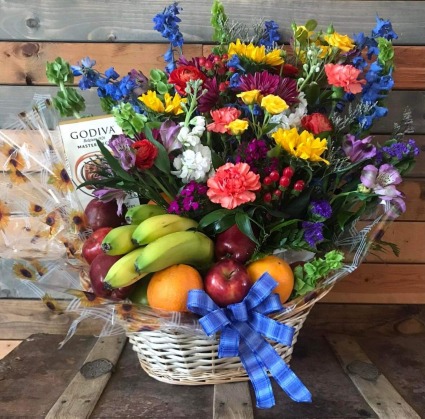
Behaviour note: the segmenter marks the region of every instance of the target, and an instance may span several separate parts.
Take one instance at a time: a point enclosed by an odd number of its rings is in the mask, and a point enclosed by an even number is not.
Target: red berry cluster
[[[228,59],[228,54],[218,55],[211,54],[207,57],[198,57],[198,63],[203,71],[204,71],[208,74],[210,71],[212,75],[213,74],[223,75],[227,72],[226,63]],[[224,89],[224,85],[220,88]]]
[[[282,175],[277,170],[273,170],[268,176],[265,176],[262,182],[263,188],[266,191],[263,196],[263,201],[267,203],[273,200],[277,200],[281,199],[285,191],[288,189],[292,182],[295,171],[291,166],[288,166],[282,170]],[[296,180],[292,187],[293,193],[298,194],[305,188],[305,182],[302,180]],[[274,188],[277,188],[271,191],[269,191]]]

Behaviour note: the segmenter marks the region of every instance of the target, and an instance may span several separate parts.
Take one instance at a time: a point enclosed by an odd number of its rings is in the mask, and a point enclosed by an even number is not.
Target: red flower
[[[316,135],[320,134],[321,132],[328,131],[332,131],[332,126],[328,118],[324,114],[318,113],[314,113],[309,115],[304,116],[301,121],[302,127],[308,131]]]
[[[154,163],[154,161],[158,154],[157,148],[147,139],[143,139],[133,143],[132,146],[136,151],[136,158],[135,165],[138,169],[142,170],[144,169],[148,169],[152,167]]]
[[[185,88],[188,81],[201,79],[204,83],[207,79],[207,76],[194,66],[186,65],[185,66],[181,66],[172,71],[169,76],[168,82],[174,84],[176,91],[182,96],[186,96]]]

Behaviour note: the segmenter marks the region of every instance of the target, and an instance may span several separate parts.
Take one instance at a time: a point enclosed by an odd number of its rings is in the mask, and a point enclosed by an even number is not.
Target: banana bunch
[[[158,271],[175,264],[190,264],[200,267],[207,266],[213,261],[214,249],[213,241],[204,234],[195,230],[198,225],[194,220],[174,214],[169,214],[153,205],[144,204],[130,209],[126,214],[126,220],[133,223],[127,225],[114,228],[105,237],[102,243],[102,250],[111,255],[123,255],[109,270],[104,280],[111,288],[121,288],[132,284],[150,273]]]

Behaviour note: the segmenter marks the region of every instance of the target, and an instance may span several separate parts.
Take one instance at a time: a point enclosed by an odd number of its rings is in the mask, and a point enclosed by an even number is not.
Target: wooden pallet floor
[[[409,419],[425,417],[425,343],[424,308],[419,306],[345,306],[347,313],[344,322],[340,322],[344,306],[327,304],[314,309],[301,332],[295,350],[291,366],[313,394],[313,404],[298,404],[292,401],[274,384],[276,407],[266,410],[260,410],[251,405],[252,391],[246,383],[229,384],[218,386],[175,386],[159,382],[146,375],[139,365],[137,358],[130,345],[126,344],[112,374],[101,382],[94,380],[81,381],[79,370],[85,362],[98,358],[109,358],[114,364],[121,350],[119,337],[103,343],[90,336],[75,336],[58,352],[57,348],[64,335],[35,334],[26,339],[0,362],[0,417],[61,418],[171,418],[250,418],[263,419],[286,418],[360,418]]]

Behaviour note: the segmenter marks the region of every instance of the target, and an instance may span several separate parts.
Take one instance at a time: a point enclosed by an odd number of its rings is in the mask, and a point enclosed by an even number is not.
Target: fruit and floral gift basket
[[[360,32],[352,37],[340,33],[331,25],[320,31],[315,20],[293,25],[288,45],[282,43],[276,21],[261,21],[248,26],[228,19],[220,2],[215,0],[211,11],[215,44],[205,56],[187,57],[182,53],[183,37],[179,29],[181,7],[176,2],[154,17],[155,28],[171,43],[164,55],[166,70],[154,69],[146,76],[135,68],[121,78],[112,67],[101,72],[88,56],[72,67],[62,57],[46,65],[49,80],[59,86],[57,98],[38,98],[32,110],[17,118],[26,138],[16,141],[11,133],[2,133],[3,173],[7,194],[1,203],[1,228],[17,278],[41,294],[50,308],[59,310],[64,301],[53,298],[54,293],[64,292],[73,298],[66,309],[81,313],[68,334],[72,335],[79,320],[92,316],[107,320],[102,334],[114,333],[116,326],[124,327],[145,371],[159,380],[179,384],[206,384],[252,380],[259,408],[274,405],[269,376],[273,377],[291,398],[298,401],[310,401],[310,393],[287,365],[300,328],[313,305],[339,280],[357,268],[368,251],[398,250],[382,238],[389,222],[405,211],[405,196],[397,189],[419,151],[409,135],[411,124],[407,111],[386,142],[378,143],[370,133],[374,122],[386,115],[385,98],[393,87],[394,55],[392,40],[398,38],[389,21],[378,18],[370,36]],[[72,85],[76,76],[81,90],[96,89],[104,112],[112,116],[121,132],[97,141],[98,153],[90,160],[90,177],[79,183],[66,174],[66,152],[58,134],[56,108],[62,117],[81,117],[85,101]],[[28,240],[15,240],[4,228],[20,221],[28,232]],[[85,208],[78,201],[72,182],[79,189],[90,186],[94,196]],[[41,137],[43,147],[37,152],[29,147],[35,135]],[[41,174],[31,171],[31,162],[42,166]],[[25,192],[31,186],[38,194]]]

